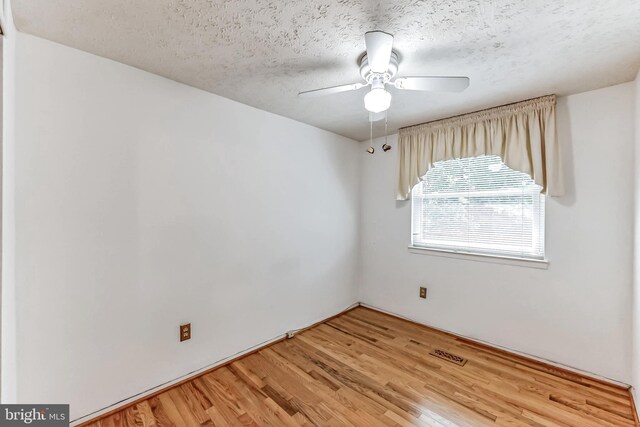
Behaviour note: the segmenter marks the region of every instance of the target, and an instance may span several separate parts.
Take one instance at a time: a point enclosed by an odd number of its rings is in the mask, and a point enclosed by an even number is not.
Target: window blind
[[[544,226],[545,196],[540,193],[541,189],[527,174],[508,168],[499,156],[480,156],[471,158],[455,159],[436,162],[423,179],[412,191],[412,245],[418,247],[473,253],[533,259],[544,259]]]

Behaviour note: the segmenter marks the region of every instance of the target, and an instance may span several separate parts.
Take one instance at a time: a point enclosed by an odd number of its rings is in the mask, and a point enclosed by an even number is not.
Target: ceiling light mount
[[[392,51],[390,59],[388,68],[386,72],[380,73],[376,73],[372,71],[369,65],[368,58],[367,54],[365,53],[360,60],[360,75],[367,83],[371,83],[374,78],[382,77],[385,83],[389,82],[396,74],[398,70],[398,56],[396,52]]]

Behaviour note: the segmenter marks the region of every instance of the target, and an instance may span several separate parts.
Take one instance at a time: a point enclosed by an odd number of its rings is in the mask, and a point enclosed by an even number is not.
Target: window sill
[[[447,257],[457,259],[461,259],[479,262],[484,262],[508,265],[512,265],[531,268],[542,269],[548,269],[549,262],[546,259],[542,260],[528,259],[502,256],[479,254],[464,252],[444,250],[426,248],[414,246],[409,246],[408,249],[410,253],[425,255]]]

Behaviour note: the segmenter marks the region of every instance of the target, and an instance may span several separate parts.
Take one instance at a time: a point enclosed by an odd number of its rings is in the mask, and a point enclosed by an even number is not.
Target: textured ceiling
[[[395,34],[394,48],[401,54],[399,76],[422,75],[468,75],[472,83],[465,92],[454,94],[414,92],[391,89],[394,96],[389,114],[390,129],[546,94],[569,94],[632,80],[640,65],[640,0],[494,0],[386,1],[320,0],[314,1],[260,0],[13,0],[14,19],[19,30],[100,55],[272,112],[360,140],[369,138],[369,125],[362,99],[367,89],[315,99],[296,99],[297,91],[360,81],[357,59],[364,50],[364,32],[377,29]],[[377,122],[375,133],[381,134],[381,124]]]

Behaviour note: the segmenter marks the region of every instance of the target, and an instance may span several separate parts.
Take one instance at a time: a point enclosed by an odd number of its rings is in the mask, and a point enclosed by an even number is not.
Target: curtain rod
[[[520,104],[532,103],[538,101],[543,101],[547,98],[555,102],[556,94],[551,94],[510,103],[496,106],[490,107],[483,109],[457,115],[442,118],[434,120],[398,128],[398,131],[429,124],[431,124],[447,120],[464,118],[465,116],[469,116],[483,113],[504,108],[505,110],[509,107],[514,107]]]

